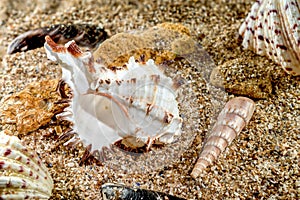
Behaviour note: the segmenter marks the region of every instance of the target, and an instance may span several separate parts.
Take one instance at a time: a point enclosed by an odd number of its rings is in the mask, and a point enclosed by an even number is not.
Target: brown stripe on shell
[[[47,44],[49,45],[53,52],[62,53],[66,53],[66,51],[70,53],[73,57],[78,58],[82,56],[83,56],[84,53],[76,43],[74,40],[72,41],[68,44],[64,46],[58,45],[60,44],[55,43],[50,36],[46,36],[45,39]],[[90,73],[96,73],[96,69],[94,67],[94,61],[93,57],[90,57],[85,64],[87,68]]]
[[[65,53],[66,52],[66,48],[64,46],[60,46],[55,43],[50,36],[47,35],[45,38],[46,43],[51,47],[52,51],[57,52],[61,52]]]
[[[83,53],[79,47],[75,42],[76,41],[71,41],[71,42],[67,48],[68,52],[71,52],[69,53],[75,57],[79,57],[82,56]]]
[[[198,159],[192,171],[191,176],[196,179],[208,165],[212,164],[225,149],[241,131],[244,127],[250,120],[253,114],[255,107],[255,103],[251,99],[244,97],[237,97],[232,99],[226,104],[224,108],[219,115],[216,123],[212,129],[210,134],[206,140],[203,147]]]
[[[43,46],[45,42],[45,36],[50,36],[56,43],[63,44],[70,40],[74,40],[79,46],[83,46],[92,49],[96,47],[108,37],[107,33],[102,27],[90,23],[86,24],[76,24],[56,24],[46,27],[41,27],[33,30],[29,30],[16,37],[10,44],[7,49],[7,53],[11,54],[19,52],[23,52],[34,49],[39,48]]]

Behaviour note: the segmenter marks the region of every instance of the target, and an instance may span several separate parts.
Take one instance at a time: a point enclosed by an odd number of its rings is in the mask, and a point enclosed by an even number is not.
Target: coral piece
[[[52,192],[53,186],[53,181],[47,169],[42,162],[35,152],[22,145],[21,141],[16,137],[7,135],[5,131],[1,131],[0,134],[0,199],[46,199],[50,198]]]
[[[65,96],[61,96],[60,92],[62,84],[62,82],[56,79],[52,80],[48,80],[39,82],[35,82],[28,85],[25,89],[20,92],[4,98],[2,99],[0,107],[0,118],[2,124],[15,124],[17,129],[18,133],[25,134],[35,130],[42,126],[47,124],[56,113],[61,113],[68,104],[64,102]]]
[[[258,65],[256,64],[250,63],[242,58],[238,58],[236,59],[229,60],[221,65],[220,65],[213,69],[210,78],[210,83],[215,86],[220,88],[225,87],[226,91],[234,94],[237,96],[246,96],[251,98],[260,99],[265,99],[269,97],[272,92],[272,77],[269,69],[264,66],[264,63]]]
[[[210,135],[206,139],[204,143],[203,147],[196,164],[193,169],[191,176],[196,179],[208,165],[211,165],[225,149],[241,131],[244,127],[250,120],[253,114],[255,107],[255,103],[251,99],[244,97],[236,97],[227,102],[224,108],[219,115],[216,123],[212,129]]]
[[[287,73],[294,75],[300,75],[300,50],[299,46],[300,38],[300,22],[299,24],[300,9],[298,0],[259,0],[254,3],[249,14],[240,28],[239,33],[243,41],[242,44],[244,48],[253,50],[258,54],[267,56],[277,63],[279,63]]]
[[[113,36],[102,43],[97,50],[93,53],[95,58],[96,58],[96,62],[104,64],[108,66],[109,68],[117,66],[121,66],[129,60],[129,58],[133,56],[135,59],[139,60],[141,55],[144,55],[143,59],[146,60],[151,59],[155,60],[155,63],[160,64],[166,61],[170,60],[174,60],[177,56],[191,54],[189,53],[194,52],[197,47],[195,45],[195,41],[190,37],[190,33],[189,29],[184,26],[180,24],[164,23],[142,31],[133,31],[126,33],[120,33]]]

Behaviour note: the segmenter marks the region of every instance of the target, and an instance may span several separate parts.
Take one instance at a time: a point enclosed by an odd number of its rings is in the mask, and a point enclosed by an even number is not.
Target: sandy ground
[[[175,22],[184,24],[190,29],[194,37],[211,56],[215,64],[226,77],[226,88],[237,96],[244,95],[252,97],[256,103],[256,110],[252,119],[248,125],[213,165],[209,167],[198,180],[191,179],[190,174],[197,157],[197,147],[203,140],[209,129],[204,114],[200,114],[198,135],[191,146],[178,160],[158,170],[148,173],[127,174],[105,167],[93,164],[81,166],[78,163],[83,153],[84,149],[78,146],[71,150],[60,144],[53,151],[53,147],[58,143],[49,131],[59,125],[53,124],[42,128],[25,136],[20,136],[24,143],[35,148],[38,153],[49,169],[54,180],[55,186],[51,199],[101,199],[100,190],[101,185],[108,182],[117,182],[132,186],[161,191],[189,199],[296,199],[300,197],[299,167],[300,97],[299,77],[293,77],[287,74],[276,64],[264,57],[260,57],[249,51],[243,50],[237,40],[237,31],[253,2],[249,0],[215,1],[136,1],[132,0],[124,1],[59,1],[10,1],[1,1],[1,11],[0,50],[2,61],[0,72],[0,85],[1,97],[14,93],[22,89],[31,82],[60,77],[60,68],[47,59],[43,48],[13,55],[4,55],[8,44],[19,34],[30,29],[61,23],[77,23],[88,22],[102,25],[111,35],[125,31],[150,27],[163,22]],[[3,128],[11,128],[4,124]]]

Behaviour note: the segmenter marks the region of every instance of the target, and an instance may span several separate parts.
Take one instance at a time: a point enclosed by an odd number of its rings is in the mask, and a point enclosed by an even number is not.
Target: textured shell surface
[[[21,91],[1,99],[0,106],[0,123],[5,124],[11,124],[16,125],[17,132],[20,134],[25,134],[32,131],[36,130],[40,127],[45,125],[49,123],[51,119],[56,113],[60,113],[68,104],[61,102],[64,100],[59,93],[59,88],[62,82],[57,79],[49,80],[38,82],[31,83],[27,86]]]
[[[101,151],[104,147],[108,147],[118,140],[128,137],[133,137],[151,145],[154,140],[158,140],[164,143],[169,143],[173,141],[174,137],[181,134],[182,119],[179,115],[178,103],[176,100],[178,85],[170,78],[164,75],[157,65],[151,60],[141,64],[136,62],[132,56],[129,60],[125,67],[113,70],[95,62],[90,52],[82,52],[73,40],[63,46],[58,46],[52,41],[50,37],[46,38],[45,48],[49,59],[62,63],[63,80],[68,83],[73,93],[71,105],[61,116],[74,123],[73,130],[78,133],[81,140],[87,144],[92,144],[92,151],[97,150]]]
[[[21,141],[16,137],[7,135],[5,131],[1,131],[0,134],[0,199],[27,199],[31,198],[38,199],[46,199],[50,198],[52,192],[53,186],[53,181],[47,169],[42,162],[36,153],[26,147],[22,145]]]
[[[242,44],[244,48],[253,50],[260,55],[265,55],[277,63],[279,63],[287,73],[294,75],[300,75],[300,19],[299,21],[300,13],[299,0],[259,0],[254,3],[250,12],[241,26],[239,30],[239,34],[243,39]]]
[[[236,138],[242,130],[250,120],[252,116],[255,109],[255,102],[249,98],[243,97],[235,97],[226,103],[224,108],[219,115],[217,121],[205,141],[201,151],[197,162],[195,165],[191,175],[193,178],[197,178],[203,171],[207,166],[212,164],[225,149],[229,145],[230,145],[234,138]]]

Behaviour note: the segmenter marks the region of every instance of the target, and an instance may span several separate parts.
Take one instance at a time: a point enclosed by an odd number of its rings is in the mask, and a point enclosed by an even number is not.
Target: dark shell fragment
[[[184,198],[182,198],[167,194],[166,193],[149,190],[136,188],[132,188],[124,185],[111,183],[107,183],[103,185],[102,186],[102,195],[103,199],[108,200],[141,200],[139,199],[147,200],[184,200]]]
[[[63,44],[71,40],[75,40],[78,45],[83,47],[87,47],[91,49],[95,48],[108,37],[107,32],[101,27],[96,25],[88,24],[56,24],[58,25],[53,25],[49,27],[45,27],[39,28],[32,30],[30,30],[20,35],[13,40],[8,47],[7,52],[8,54],[12,54],[18,52],[26,51],[42,47],[45,42],[45,36],[48,35],[57,43]]]

